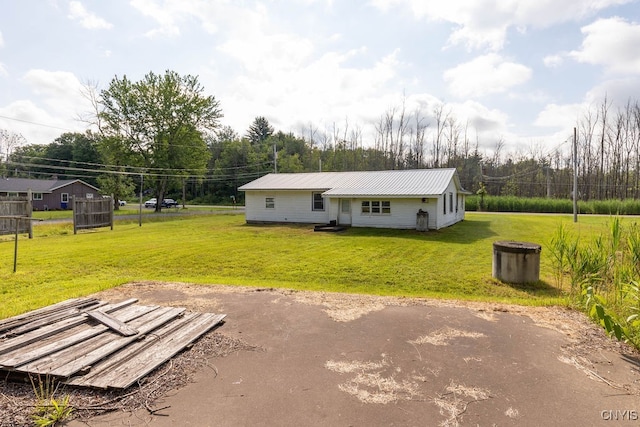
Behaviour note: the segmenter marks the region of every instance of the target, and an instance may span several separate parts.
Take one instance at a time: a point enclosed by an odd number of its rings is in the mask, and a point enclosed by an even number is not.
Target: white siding
[[[318,223],[320,224],[329,222],[329,202],[325,199],[325,211],[312,211],[312,192],[308,191],[246,191],[245,196],[245,212],[247,222],[282,222],[305,223]],[[275,209],[266,209],[265,199],[272,196],[275,200]]]
[[[391,228],[402,229],[416,229],[417,214],[420,209],[427,212],[429,216],[429,229],[435,228],[436,224],[435,210],[436,204],[434,199],[427,199],[424,203],[419,199],[400,199],[369,198],[365,199],[354,199],[352,202],[352,226],[357,227]],[[388,200],[391,204],[391,215],[385,215],[363,214],[361,208],[361,202],[364,200]]]
[[[428,213],[428,226],[430,230],[438,229],[452,225],[464,219],[464,203],[465,195],[458,192],[455,182],[451,180],[442,195],[423,198],[407,197],[393,197],[377,195],[351,198],[351,226],[356,227],[390,228],[401,229],[416,229],[417,212],[421,209]],[[245,190],[245,213],[247,222],[279,222],[325,224],[332,220],[338,220],[340,216],[340,197],[324,196],[324,211],[313,211],[312,190],[263,190]],[[361,205],[363,200],[390,201],[391,214],[362,214]],[[275,209],[267,209],[265,201],[267,197],[275,198]],[[446,198],[446,212],[443,212],[444,205],[443,194]],[[453,209],[449,208],[451,197],[453,201]],[[346,218],[343,214],[343,223]]]
[[[446,191],[438,198],[437,213],[437,221],[436,228],[439,229],[452,225],[461,220],[464,219],[464,204],[460,202],[459,194],[453,181],[451,181],[447,187]],[[451,195],[453,199],[453,206],[451,203]],[[456,211],[456,202],[458,201],[457,212]],[[444,209],[446,205],[446,214]],[[446,202],[442,199],[446,198]]]

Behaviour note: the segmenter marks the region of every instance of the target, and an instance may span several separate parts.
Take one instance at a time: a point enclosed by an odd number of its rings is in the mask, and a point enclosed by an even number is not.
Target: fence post
[[[32,218],[33,206],[32,190],[30,189],[29,189],[27,194],[26,215],[30,218]],[[29,221],[28,230],[28,235],[29,239],[33,239],[33,234],[32,221]]]
[[[17,269],[17,265],[18,245],[19,225],[19,219],[17,216],[15,219],[15,234],[14,253],[14,257],[13,272],[16,273]]]
[[[72,211],[73,221],[73,227],[74,235],[77,234],[77,221],[76,216],[77,210],[76,203],[76,199],[75,195],[72,195],[71,198]]]
[[[114,220],[114,213],[115,205],[114,207],[115,199],[113,193],[111,195],[111,199],[109,200],[110,204],[110,229],[113,230]]]

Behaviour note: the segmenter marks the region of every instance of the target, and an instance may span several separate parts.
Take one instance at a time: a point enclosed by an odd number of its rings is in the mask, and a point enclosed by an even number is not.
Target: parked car
[[[163,200],[161,204],[161,207],[165,208],[178,207],[178,202],[173,199],[168,198]],[[151,198],[144,203],[145,208],[155,208],[157,203],[157,199],[155,198]]]
[[[119,206],[126,206],[127,202],[124,200],[119,200]]]
[[[167,198],[168,199],[163,199],[162,205],[160,206],[168,208],[174,207],[178,207],[178,202],[173,199]]]

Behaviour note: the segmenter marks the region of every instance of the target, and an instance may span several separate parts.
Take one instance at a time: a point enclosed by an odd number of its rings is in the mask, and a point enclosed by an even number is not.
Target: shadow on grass
[[[543,297],[558,298],[564,296],[563,291],[541,280],[531,283],[519,284],[507,283],[499,281],[496,279],[492,279],[497,283],[503,286],[507,286],[511,288],[528,294],[532,296],[539,297]]]
[[[372,228],[365,228],[355,227],[339,233],[340,235],[349,236],[384,237],[404,238],[409,239],[427,241],[452,243],[467,244],[487,239],[498,235],[491,228],[491,221],[464,221],[442,229],[422,232],[415,230],[403,230]]]

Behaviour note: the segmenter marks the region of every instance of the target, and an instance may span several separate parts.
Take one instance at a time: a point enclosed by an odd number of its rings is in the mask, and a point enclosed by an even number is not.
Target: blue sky
[[[162,73],[167,69],[198,76],[206,91],[220,101],[224,117],[221,121],[243,135],[256,116],[266,116],[277,130],[306,135],[311,127],[318,133],[330,134],[336,129],[360,129],[365,145],[374,137],[376,124],[384,113],[404,105],[408,115],[418,111],[432,127],[433,109],[442,104],[488,156],[500,140],[507,151],[548,153],[569,138],[577,120],[607,98],[616,106],[640,99],[640,2],[631,0],[387,0],[354,1],[322,0],[143,0],[79,1],[57,0],[0,0],[0,129],[22,134],[28,143],[50,143],[64,131],[85,131],[88,125],[79,119],[92,111],[81,90],[88,82],[104,90],[115,75],[138,80],[150,71]]]

